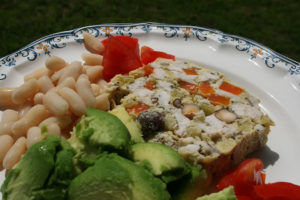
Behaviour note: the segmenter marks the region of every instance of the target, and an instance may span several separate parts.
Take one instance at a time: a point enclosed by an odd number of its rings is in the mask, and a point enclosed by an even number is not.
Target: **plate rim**
[[[260,43],[245,37],[237,35],[226,33],[216,29],[192,25],[186,25],[150,22],[141,22],[139,23],[111,23],[91,25],[54,33],[42,37],[30,43],[16,51],[1,58],[0,59],[0,82],[6,79],[7,73],[4,72],[3,67],[7,67],[9,68],[17,65],[15,58],[17,59],[28,56],[30,50],[34,49],[35,46],[51,39],[58,39],[55,37],[70,36],[77,37],[77,42],[82,43],[83,39],[78,38],[77,34],[85,30],[95,30],[102,27],[119,27],[119,28],[144,26],[144,34],[151,33],[151,28],[161,28],[161,33],[164,33],[165,38],[171,38],[180,34],[184,37],[186,41],[192,36],[188,33],[184,32],[183,28],[195,31],[190,33],[195,36],[201,41],[206,41],[207,38],[212,39],[214,34],[215,40],[218,44],[234,45],[237,50],[248,53],[252,57],[249,59],[254,59],[258,58],[263,60],[266,66],[270,68],[280,67],[284,67],[287,72],[291,75],[300,75],[300,63],[279,53]],[[35,52],[34,58],[27,57],[27,60],[33,61],[40,55]],[[121,35],[125,34],[132,35],[132,32],[115,32]],[[64,41],[62,47],[54,47],[57,48],[64,48],[69,41]],[[57,44],[63,40],[58,38],[59,41],[53,41]],[[105,33],[105,37],[108,37],[111,33]],[[171,36],[167,32],[174,31]],[[265,52],[261,55],[259,51]],[[134,34],[137,30],[132,30]],[[50,56],[50,51],[48,51],[48,56]],[[20,54],[22,57],[17,58]],[[96,33],[96,37],[100,34]],[[242,46],[246,44],[246,48]],[[178,33],[181,29],[182,32]],[[50,49],[53,49],[52,45]],[[300,76],[296,76],[300,78]]]

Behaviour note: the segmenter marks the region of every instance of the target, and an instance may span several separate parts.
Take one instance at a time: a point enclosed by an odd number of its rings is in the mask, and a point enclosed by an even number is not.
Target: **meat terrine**
[[[143,132],[144,141],[161,143],[173,147],[182,156],[191,163],[195,165],[202,164],[214,173],[220,172],[243,160],[248,154],[264,146],[267,141],[267,136],[273,123],[269,117],[260,110],[259,104],[259,100],[251,95],[244,89],[231,83],[224,75],[219,72],[204,68],[190,62],[179,60],[159,59],[143,67],[131,72],[127,75],[118,75],[112,79],[105,90],[110,94],[112,101],[112,105],[121,105],[125,107],[130,116],[140,125]]]

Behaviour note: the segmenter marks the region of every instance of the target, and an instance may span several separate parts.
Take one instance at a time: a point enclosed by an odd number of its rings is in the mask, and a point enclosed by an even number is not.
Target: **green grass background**
[[[167,0],[163,1],[155,0],[131,0],[127,1],[119,0],[89,0],[84,1],[76,0],[71,1],[67,0],[0,0],[0,58],[19,49],[29,43],[43,36],[53,33],[89,25],[107,23],[142,22],[150,21],[164,23],[194,25],[217,29],[221,31],[246,37],[261,43],[280,53],[297,61],[300,61],[300,0],[222,0]]]

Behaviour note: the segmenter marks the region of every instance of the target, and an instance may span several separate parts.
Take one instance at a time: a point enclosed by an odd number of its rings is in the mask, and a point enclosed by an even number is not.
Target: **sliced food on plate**
[[[0,166],[5,169],[7,177],[1,187],[2,200],[36,200],[40,199],[71,200],[91,200],[95,199],[118,200],[159,200],[252,199],[258,200],[277,199],[299,199],[299,186],[287,182],[265,183],[264,167],[261,160],[254,158],[244,161],[248,155],[266,145],[270,128],[275,123],[260,109],[258,98],[251,95],[242,87],[237,85],[220,72],[205,68],[189,61],[178,59],[173,55],[144,46],[140,49],[137,38],[125,36],[111,36],[101,41],[86,32],[83,35],[85,48],[92,53],[82,53],[82,61],[75,61],[68,63],[62,58],[54,56],[47,59],[45,66],[25,76],[23,84],[16,88],[0,88],[1,107],[10,107],[3,111],[0,126]]]

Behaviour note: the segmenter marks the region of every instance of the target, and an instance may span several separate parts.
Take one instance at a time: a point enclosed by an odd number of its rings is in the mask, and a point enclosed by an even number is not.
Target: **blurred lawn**
[[[222,0],[167,0],[163,1],[155,0],[89,0],[85,1],[75,0],[26,0],[22,1],[14,0],[0,0],[0,58],[15,51],[29,43],[41,37],[52,33],[71,29],[89,25],[107,23],[142,22],[148,21],[165,23],[195,25],[217,29],[229,33],[246,37],[261,43],[284,55],[294,59],[300,62],[300,1],[296,0],[254,0],[248,1]]]

